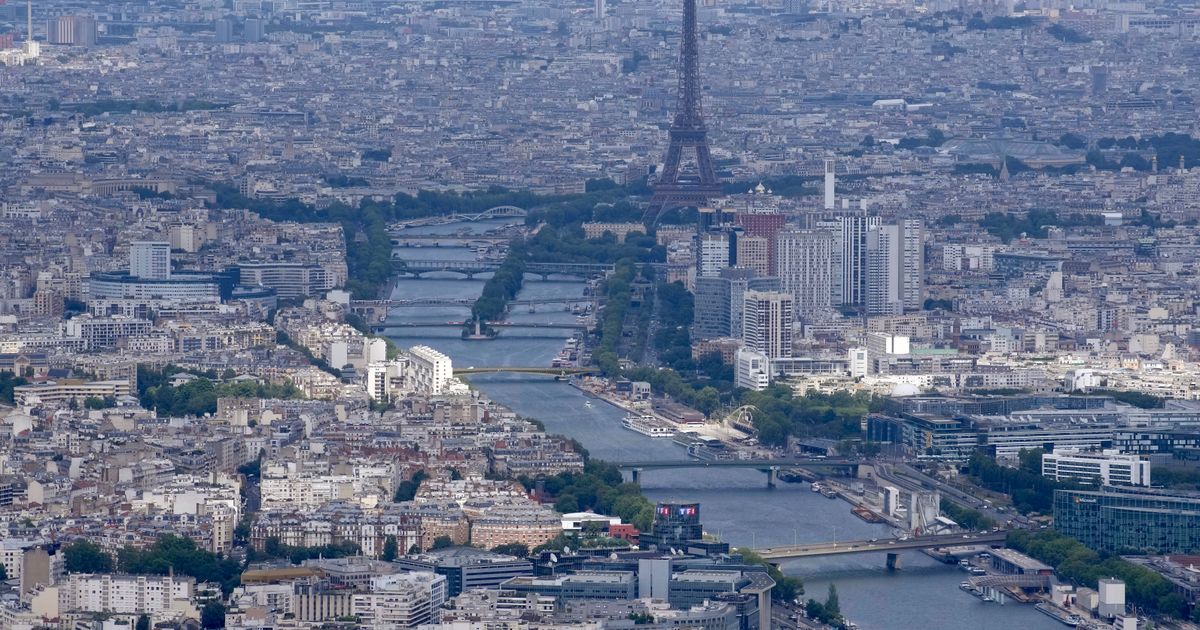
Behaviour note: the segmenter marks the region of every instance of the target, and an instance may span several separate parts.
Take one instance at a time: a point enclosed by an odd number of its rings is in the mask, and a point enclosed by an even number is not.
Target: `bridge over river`
[[[842,541],[806,544],[758,549],[754,550],[765,559],[771,561],[841,555],[884,552],[888,554],[888,569],[899,568],[898,555],[900,551],[911,550],[948,548],[953,547],[1003,546],[1007,538],[1007,531],[977,533],[933,535],[903,539],[882,539]]]

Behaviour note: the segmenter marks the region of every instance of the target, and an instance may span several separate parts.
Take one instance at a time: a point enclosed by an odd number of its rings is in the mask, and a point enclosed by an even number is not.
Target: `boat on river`
[[[622,421],[622,427],[650,437],[657,438],[672,438],[675,432],[674,429],[650,415],[631,414],[625,415]]]
[[[1040,612],[1055,619],[1066,626],[1073,627],[1079,626],[1082,622],[1082,618],[1067,611],[1047,603],[1043,602],[1035,605],[1035,608]]]

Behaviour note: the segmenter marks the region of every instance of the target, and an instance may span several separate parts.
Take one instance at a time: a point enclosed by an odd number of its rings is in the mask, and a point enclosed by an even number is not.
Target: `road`
[[[969,494],[939,479],[928,475],[906,463],[892,464],[877,464],[875,468],[877,475],[882,479],[907,489],[937,490],[945,497],[963,507],[978,510],[986,516],[1002,526],[1012,521],[1011,527],[1027,528],[1036,526],[1033,522],[1009,508],[993,507],[990,503]]]
[[[1000,532],[936,535],[919,537],[901,540],[895,539],[879,539],[831,542],[757,549],[756,553],[765,559],[770,560],[877,552],[893,552],[912,549],[960,547],[967,546],[990,545],[1004,542],[1007,533]]]

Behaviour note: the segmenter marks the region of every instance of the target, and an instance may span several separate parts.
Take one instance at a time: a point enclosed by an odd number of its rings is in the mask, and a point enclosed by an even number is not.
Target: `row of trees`
[[[1098,226],[1103,224],[1103,218],[1095,215],[1083,215],[1076,213],[1061,217],[1052,210],[1032,209],[1023,214],[1008,212],[990,212],[978,223],[989,233],[1007,243],[1021,234],[1034,238],[1043,238],[1047,236],[1046,228],[1050,226],[1066,227],[1089,226]]]
[[[940,509],[943,514],[966,529],[979,531],[993,528],[996,524],[993,520],[987,517],[981,512],[974,509],[963,507],[943,497],[940,502]]]
[[[14,404],[15,397],[14,392],[15,387],[28,384],[28,381],[23,377],[15,375],[14,372],[0,371],[0,401],[4,402],[10,405]]]
[[[152,408],[160,415],[176,417],[181,416],[199,416],[216,412],[218,399],[224,397],[247,397],[289,399],[301,397],[301,391],[290,383],[279,385],[251,381],[233,382],[216,382],[205,377],[199,377],[177,387],[164,383],[147,387],[140,393],[140,402],[144,408]]]
[[[115,558],[94,543],[81,539],[63,548],[65,570],[71,573],[109,573],[115,570],[133,574],[165,575],[171,572],[192,577],[199,582],[212,582],[221,585],[222,590],[227,596],[240,581],[241,565],[236,561],[198,548],[192,539],[170,534],[159,537],[154,544],[144,549],[127,546],[118,551]]]
[[[981,485],[990,490],[1007,494],[1011,497],[1015,508],[1023,513],[1050,513],[1055,489],[1075,489],[1082,488],[1081,484],[1066,482],[1058,482],[1041,475],[1041,449],[1027,449],[1021,451],[1022,466],[1017,469],[1001,465],[992,458],[982,452],[974,453],[968,463],[968,472]]]
[[[472,316],[474,320],[483,322],[502,319],[509,301],[515,299],[523,284],[526,253],[523,242],[512,242],[508,255],[494,274],[485,284],[481,294],[472,307]]]
[[[760,565],[766,567],[769,576],[776,581],[776,585],[772,592],[772,598],[777,601],[784,602],[791,602],[804,593],[803,582],[800,578],[792,577],[784,575],[777,565],[766,560],[760,555],[748,548],[739,548],[734,551],[742,556],[743,562],[750,565]]]
[[[534,478],[522,477],[519,481],[530,491],[540,483],[546,493],[556,498],[555,510],[565,513],[588,510],[621,517],[625,521],[644,531],[650,529],[654,516],[654,505],[642,495],[637,484],[625,483],[617,466],[599,460],[589,459],[582,473],[563,472],[552,476]]]
[[[616,264],[615,272],[605,281],[604,289],[605,295],[599,328],[600,340],[593,353],[593,361],[607,376],[614,377],[621,373],[618,352],[626,314],[631,305],[631,285],[635,272],[633,264],[627,260]]]
[[[294,565],[299,565],[306,559],[327,558],[341,558],[359,555],[361,550],[357,544],[350,542],[344,542],[312,547],[301,547],[285,545],[276,537],[268,537],[264,543],[263,555],[268,558],[286,558]],[[392,549],[393,557],[395,559],[395,549]]]

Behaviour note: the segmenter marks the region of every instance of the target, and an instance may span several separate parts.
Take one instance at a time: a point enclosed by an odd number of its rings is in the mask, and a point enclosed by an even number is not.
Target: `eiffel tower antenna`
[[[702,107],[696,15],[696,0],[684,0],[680,65],[678,73],[679,82],[675,115],[669,134],[669,145],[664,161],[663,170],[654,186],[650,205],[643,218],[643,223],[653,226],[667,210],[679,207],[702,206],[721,194],[721,187],[712,165]],[[697,173],[692,177],[680,177],[680,163],[684,149],[694,150]]]

